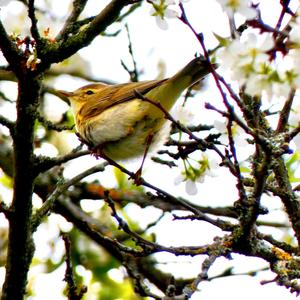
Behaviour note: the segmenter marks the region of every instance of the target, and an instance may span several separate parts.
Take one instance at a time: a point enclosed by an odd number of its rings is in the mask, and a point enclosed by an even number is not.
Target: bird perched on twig
[[[211,64],[202,56],[195,58],[187,64],[184,68],[168,79],[146,81],[112,85],[100,83],[95,83],[84,86],[72,92],[58,90],[58,96],[67,97],[71,105],[75,120],[76,128],[81,140],[89,146],[95,154],[104,157],[108,157],[113,160],[122,160],[144,155],[156,145],[161,138],[161,132],[166,122],[164,111],[169,111],[184,90],[200,80],[218,66],[215,64]],[[153,105],[154,102],[160,105]]]

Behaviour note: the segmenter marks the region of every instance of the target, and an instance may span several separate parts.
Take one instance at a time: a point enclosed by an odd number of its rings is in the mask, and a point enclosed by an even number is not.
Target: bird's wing
[[[96,116],[100,114],[107,109],[118,104],[129,101],[136,98],[135,90],[144,95],[151,90],[156,87],[162,84],[166,79],[162,80],[157,80],[138,82],[129,83],[113,85],[109,85],[106,87],[101,89],[101,91],[97,93],[85,104],[84,104],[80,110],[80,115],[83,117],[90,118]]]

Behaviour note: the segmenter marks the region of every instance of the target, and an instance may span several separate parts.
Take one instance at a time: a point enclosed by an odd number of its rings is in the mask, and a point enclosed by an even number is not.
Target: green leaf
[[[0,183],[5,187],[11,189],[13,188],[13,182],[12,178],[8,176],[5,174],[1,177],[0,178]]]
[[[224,47],[228,45],[229,44],[229,40],[228,37],[223,37],[215,33],[213,33],[213,34],[217,40],[218,40],[219,44],[220,47]]]
[[[129,187],[128,186],[128,181],[125,174],[117,168],[115,168],[113,169],[114,175],[115,177],[119,188]]]

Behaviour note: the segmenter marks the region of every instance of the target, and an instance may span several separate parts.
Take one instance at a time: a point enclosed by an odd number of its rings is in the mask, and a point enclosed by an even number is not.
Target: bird
[[[184,90],[201,80],[207,75],[217,68],[217,64],[210,63],[205,57],[201,55],[193,59],[184,67],[173,76],[166,79],[124,83],[120,84],[107,84],[99,82],[89,84],[79,88],[72,92],[61,90],[57,90],[57,95],[63,98],[67,98],[70,103],[74,117],[76,130],[80,140],[88,146],[95,155],[115,161],[121,161],[126,160],[144,155],[143,161],[148,151],[152,151],[162,138],[167,119],[165,113],[170,111],[173,106]]]

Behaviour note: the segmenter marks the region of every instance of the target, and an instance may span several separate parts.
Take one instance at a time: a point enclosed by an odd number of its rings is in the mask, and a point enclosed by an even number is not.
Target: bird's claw
[[[142,169],[140,167],[136,172],[131,174],[129,178],[133,180],[135,185],[138,186],[142,184],[142,182],[143,178],[141,177],[142,173]]]

